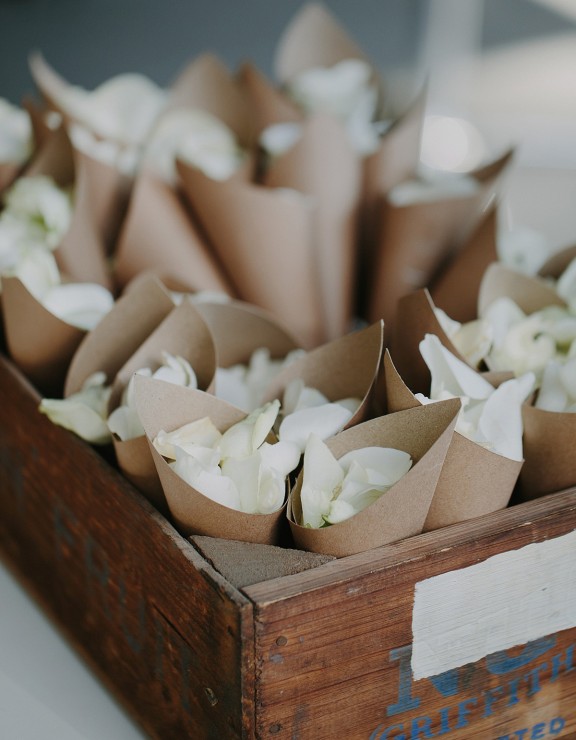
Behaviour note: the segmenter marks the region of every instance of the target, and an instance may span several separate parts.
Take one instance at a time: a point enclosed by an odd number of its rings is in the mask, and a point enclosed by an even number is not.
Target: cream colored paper
[[[370,446],[392,447],[408,452],[415,462],[406,475],[371,505],[346,521],[320,529],[311,529],[296,524],[301,518],[300,494],[302,482],[302,473],[291,494],[287,512],[292,533],[297,546],[307,550],[342,557],[377,547],[418,534],[422,531],[450,442],[460,405],[459,400],[453,399],[376,418],[347,430],[328,440],[327,445],[337,459],[350,450]]]
[[[565,302],[557,293],[553,285],[538,277],[531,277],[518,272],[500,263],[492,263],[487,269],[481,282],[478,297],[478,315],[482,316],[490,305],[498,298],[506,296],[514,301],[527,315],[551,305],[566,306]]]
[[[224,506],[201,494],[179,477],[152,445],[152,441],[160,430],[173,431],[186,423],[208,416],[220,431],[226,430],[233,424],[245,418],[246,414],[233,406],[205,392],[184,388],[138,375],[135,379],[135,394],[138,413],[146,432],[153,457],[172,518],[179,531],[184,535],[197,534],[264,544],[273,544],[277,542],[284,515],[284,507],[272,514],[247,514]]]

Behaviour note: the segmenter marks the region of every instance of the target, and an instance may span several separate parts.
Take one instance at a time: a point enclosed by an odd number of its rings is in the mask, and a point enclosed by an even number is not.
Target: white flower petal
[[[393,485],[409,471],[412,466],[412,460],[410,455],[404,451],[392,448],[376,447],[367,447],[348,452],[337,461],[346,473],[354,463],[368,472],[367,478],[368,482],[389,486]]]
[[[471,176],[451,174],[447,174],[432,180],[409,180],[393,187],[388,194],[388,199],[395,207],[404,207],[418,203],[470,197],[475,195],[478,191],[478,182]]]
[[[32,129],[29,116],[25,111],[0,97],[0,162],[7,163],[22,163],[28,158],[32,149]]]
[[[542,381],[535,404],[535,407],[543,410],[555,412],[564,412],[569,403],[569,398],[561,380],[560,374],[561,366],[559,362],[551,361],[546,367],[543,374]]]
[[[266,128],[261,134],[259,143],[266,152],[272,156],[279,156],[290,150],[302,136],[302,124],[297,122],[285,122],[271,125]]]
[[[43,301],[44,297],[60,284],[60,274],[54,257],[52,253],[42,248],[33,248],[25,251],[13,270],[7,273],[19,278],[31,294],[39,301]]]
[[[16,217],[22,220],[32,222],[42,235],[43,242],[50,249],[56,248],[69,228],[72,215],[72,207],[70,194],[57,186],[51,177],[40,175],[35,176],[24,176],[17,179],[4,195],[5,208]]]
[[[153,443],[160,454],[167,458],[176,459],[176,446],[190,454],[196,446],[208,448],[214,448],[222,438],[221,434],[208,416],[189,423],[171,432],[159,431]]]
[[[567,303],[571,303],[576,300],[576,259],[575,257],[565,269],[562,274],[557,280],[556,287],[557,292]]]
[[[106,313],[110,311],[114,303],[113,295],[101,285],[88,283],[70,283],[53,286],[43,295],[42,302],[46,309],[67,323],[87,331],[91,330],[96,326]]]
[[[336,403],[331,403],[321,406],[302,409],[284,417],[279,427],[279,438],[283,441],[294,442],[303,452],[307,444],[310,435],[314,434],[321,439],[326,439],[340,431],[352,417],[352,413],[346,408]]]
[[[497,253],[500,261],[518,271],[533,276],[537,274],[539,269],[549,256],[551,251],[550,245],[544,234],[529,228],[523,227],[501,232],[498,236],[497,243]]]
[[[138,415],[134,409],[127,406],[120,406],[112,412],[108,418],[108,427],[111,433],[116,435],[121,441],[127,441],[141,436],[145,433]]]
[[[358,513],[359,509],[356,509],[354,505],[348,501],[339,497],[331,502],[328,513],[325,517],[325,521],[331,524],[336,524],[346,520]]]
[[[302,516],[302,525],[316,528],[321,526],[325,517],[328,513],[334,490],[341,484],[344,478],[343,470],[326,445],[317,435],[310,434],[306,447],[303,464],[303,474],[301,494]]]
[[[239,493],[240,503],[239,509],[247,513],[259,513],[258,506],[258,492],[260,480],[260,473],[261,459],[260,454],[257,452],[251,455],[242,459],[227,458],[221,465],[223,475],[230,477]]]
[[[434,400],[438,399],[443,391],[447,391],[455,396],[465,396],[478,399],[486,398],[491,394],[493,387],[475,371],[457,358],[444,347],[435,335],[427,334],[420,344],[420,352],[430,371],[432,380],[430,398]]]
[[[284,441],[280,441],[273,444],[264,442],[259,449],[263,465],[277,472],[283,479],[296,468],[300,461],[301,454],[298,446],[292,443]]]
[[[236,510],[241,510],[239,493],[233,481],[228,477],[205,469],[198,460],[176,448],[177,456],[176,461],[169,464],[182,479],[199,492],[216,502]]]
[[[467,361],[472,367],[477,367],[488,354],[491,348],[493,340],[493,332],[491,324],[483,318],[461,325],[451,338],[451,340],[457,350]]]

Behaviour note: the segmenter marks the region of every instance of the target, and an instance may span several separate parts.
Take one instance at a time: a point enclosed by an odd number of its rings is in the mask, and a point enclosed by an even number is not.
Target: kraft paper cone
[[[94,282],[111,288],[111,278],[106,256],[106,251],[116,233],[126,198],[126,182],[124,176],[112,168],[76,150],[72,145],[64,129],[60,127],[49,136],[41,150],[34,156],[24,174],[51,176],[60,187],[73,187],[73,208],[70,226],[54,253],[60,270],[72,280],[78,282]]]
[[[197,170],[178,161],[177,166],[185,193],[197,217],[226,270],[240,298],[268,310],[285,324],[303,346],[309,348],[322,342],[323,328],[316,264],[314,255],[312,211],[304,196],[290,192],[272,191],[236,180],[218,181],[210,179]]]
[[[216,350],[211,332],[203,317],[186,298],[179,306],[173,308],[170,312],[143,342],[120,369],[115,376],[108,409],[112,411],[118,405],[123,391],[134,373],[141,368],[148,367],[154,371],[163,364],[162,352],[182,357],[190,363],[197,377],[199,389],[210,392],[213,386],[216,367]]]
[[[111,310],[83,340],[73,358],[67,373],[64,393],[66,397],[80,390],[88,377],[99,370],[105,373],[110,383],[128,359],[133,355],[143,342],[174,308],[174,303],[160,282],[155,277],[148,277],[135,283],[131,291],[120,297],[115,303]]]
[[[61,107],[61,102],[67,94],[70,88],[70,84],[51,67],[40,53],[32,53],[29,58],[29,68],[33,79],[48,106],[62,115],[64,120],[68,120],[67,112]]]
[[[358,224],[358,208],[360,193],[360,166],[358,158],[349,142],[348,135],[340,123],[330,116],[320,114],[310,117],[303,126],[302,135],[295,145],[283,155],[273,158],[264,176],[264,184],[269,187],[292,188],[311,197],[315,212],[314,221],[315,249],[317,257],[321,299],[324,313],[325,341],[337,338],[349,331],[352,323],[356,277],[356,247]]]
[[[253,139],[252,124],[250,118],[250,112],[240,84],[233,78],[222,61],[212,54],[206,53],[193,60],[181,73],[171,87],[168,107],[187,107],[203,110],[213,115],[227,125],[236,135],[243,146],[249,145]]]
[[[435,334],[446,348],[459,359],[467,364],[467,360],[461,355],[445,333],[436,317],[434,304],[427,289],[423,289],[403,297],[399,300],[391,350],[394,362],[401,376],[409,388],[415,392],[428,393],[430,386],[430,373],[426,364],[420,353],[419,344],[424,339],[426,334]]]
[[[368,318],[372,321],[382,317],[391,328],[394,320],[397,302],[402,296],[431,282],[445,260],[463,241],[467,232],[473,228],[484,208],[495,192],[498,178],[511,159],[511,151],[495,162],[469,174],[477,180],[479,187],[473,195],[396,206],[387,198],[383,201],[377,240],[377,249],[370,292]]]
[[[345,59],[355,58],[368,61],[360,48],[323,5],[312,3],[303,6],[286,28],[278,43],[274,66],[276,78],[284,84],[298,74],[313,67],[330,67]]]
[[[185,285],[190,291],[211,290],[233,295],[234,291],[215,257],[208,248],[194,223],[177,191],[150,172],[143,170],[137,179],[131,198],[128,212],[120,235],[115,258],[115,278],[122,287],[143,271],[151,271]]]
[[[254,133],[257,139],[265,128],[274,124],[289,122],[300,122],[304,117],[295,105],[281,91],[277,90],[257,68],[250,63],[244,63],[240,69],[238,75],[238,81],[244,92],[251,115]]]
[[[224,431],[232,425],[245,418],[246,414],[235,407],[205,392],[184,388],[137,375],[135,379],[135,394],[138,413],[145,429],[151,451],[171,515],[178,529],[185,535],[198,534],[263,544],[274,544],[277,540],[284,513],[284,507],[272,514],[248,514],[228,508],[210,499],[197,491],[177,475],[153,446],[152,441],[160,430],[172,431],[189,422],[208,416],[220,431]]]
[[[576,485],[576,458],[574,454],[574,441],[576,437],[576,414],[567,412],[552,412],[525,405],[523,411],[524,435],[523,439],[525,463],[520,475],[519,496],[521,500],[529,500]]]
[[[455,431],[449,446],[423,530],[428,531],[503,509],[508,505],[523,463],[504,457],[486,449]],[[387,406],[389,413],[422,406],[409,389],[394,366],[390,356],[386,351],[384,360]]]
[[[542,278],[528,276],[518,272],[500,263],[493,263],[487,268],[481,283],[478,298],[478,315],[482,317],[490,305],[498,298],[506,296],[513,300],[526,314],[530,314],[550,305],[566,306],[565,302],[557,293],[554,287]]]
[[[489,208],[474,232],[464,245],[454,256],[441,272],[430,288],[430,292],[436,306],[442,309],[454,320],[464,323],[474,320],[477,315],[478,294],[483,275],[490,264],[498,261],[497,246],[497,205],[495,201]]]
[[[371,326],[353,333],[315,349],[289,365],[277,375],[267,389],[264,395],[265,400],[281,399],[285,388],[295,378],[301,378],[306,385],[320,391],[331,401],[351,397],[360,398],[363,402],[348,423],[347,427],[357,424],[367,418],[371,409],[372,397],[380,370],[384,348],[384,326],[382,322],[378,322]]]
[[[32,295],[17,277],[2,277],[2,302],[5,339],[10,357],[26,376],[46,397],[60,397],[65,377],[69,363],[86,332],[63,321],[51,313]]]
[[[297,342],[283,326],[269,313],[250,304],[239,301],[226,303],[216,303],[202,302],[195,304],[197,310],[203,317],[211,332],[216,350],[217,366],[225,368],[238,364],[247,364],[253,352],[260,348],[267,348],[272,359],[281,359],[293,350],[298,348]]]
[[[213,384],[216,366],[215,361],[215,350],[211,335],[203,319],[188,301],[184,301],[181,305],[173,309],[157,328],[149,336],[118,372],[113,382],[108,411],[109,415],[119,404],[123,392],[134,372],[147,366],[154,371],[163,364],[162,351],[182,357],[188,361],[196,373],[199,389],[210,390]],[[145,435],[129,440],[122,440],[113,435],[113,442],[118,464],[124,475],[156,506],[164,513],[167,509],[165,499]]]
[[[302,481],[301,473],[289,498],[288,515],[291,531],[298,547],[315,552],[341,557],[365,551],[421,533],[430,507],[450,442],[460,406],[458,398],[410,409],[371,420],[340,433],[328,441],[327,445],[337,459],[351,450],[371,446],[392,447],[409,453],[413,460],[413,466],[406,475],[371,505],[346,521],[320,529],[307,528],[295,523],[302,520],[300,496]]]

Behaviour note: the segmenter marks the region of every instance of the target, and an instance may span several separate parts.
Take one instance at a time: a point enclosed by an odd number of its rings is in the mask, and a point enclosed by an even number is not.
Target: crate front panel
[[[38,397],[6,361],[0,359],[0,550],[114,691],[150,734],[161,739],[247,737],[252,734],[253,625],[251,604],[207,564],[137,492],[90,447],[37,412]]]

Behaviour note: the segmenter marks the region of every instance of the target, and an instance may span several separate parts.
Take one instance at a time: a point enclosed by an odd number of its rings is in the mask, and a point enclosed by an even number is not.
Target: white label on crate
[[[412,669],[415,680],[436,675],[460,666],[478,661],[488,655],[576,626],[576,531],[547,541],[528,545],[520,549],[498,554],[476,565],[443,574],[418,582],[415,587],[412,627],[413,634]]]

